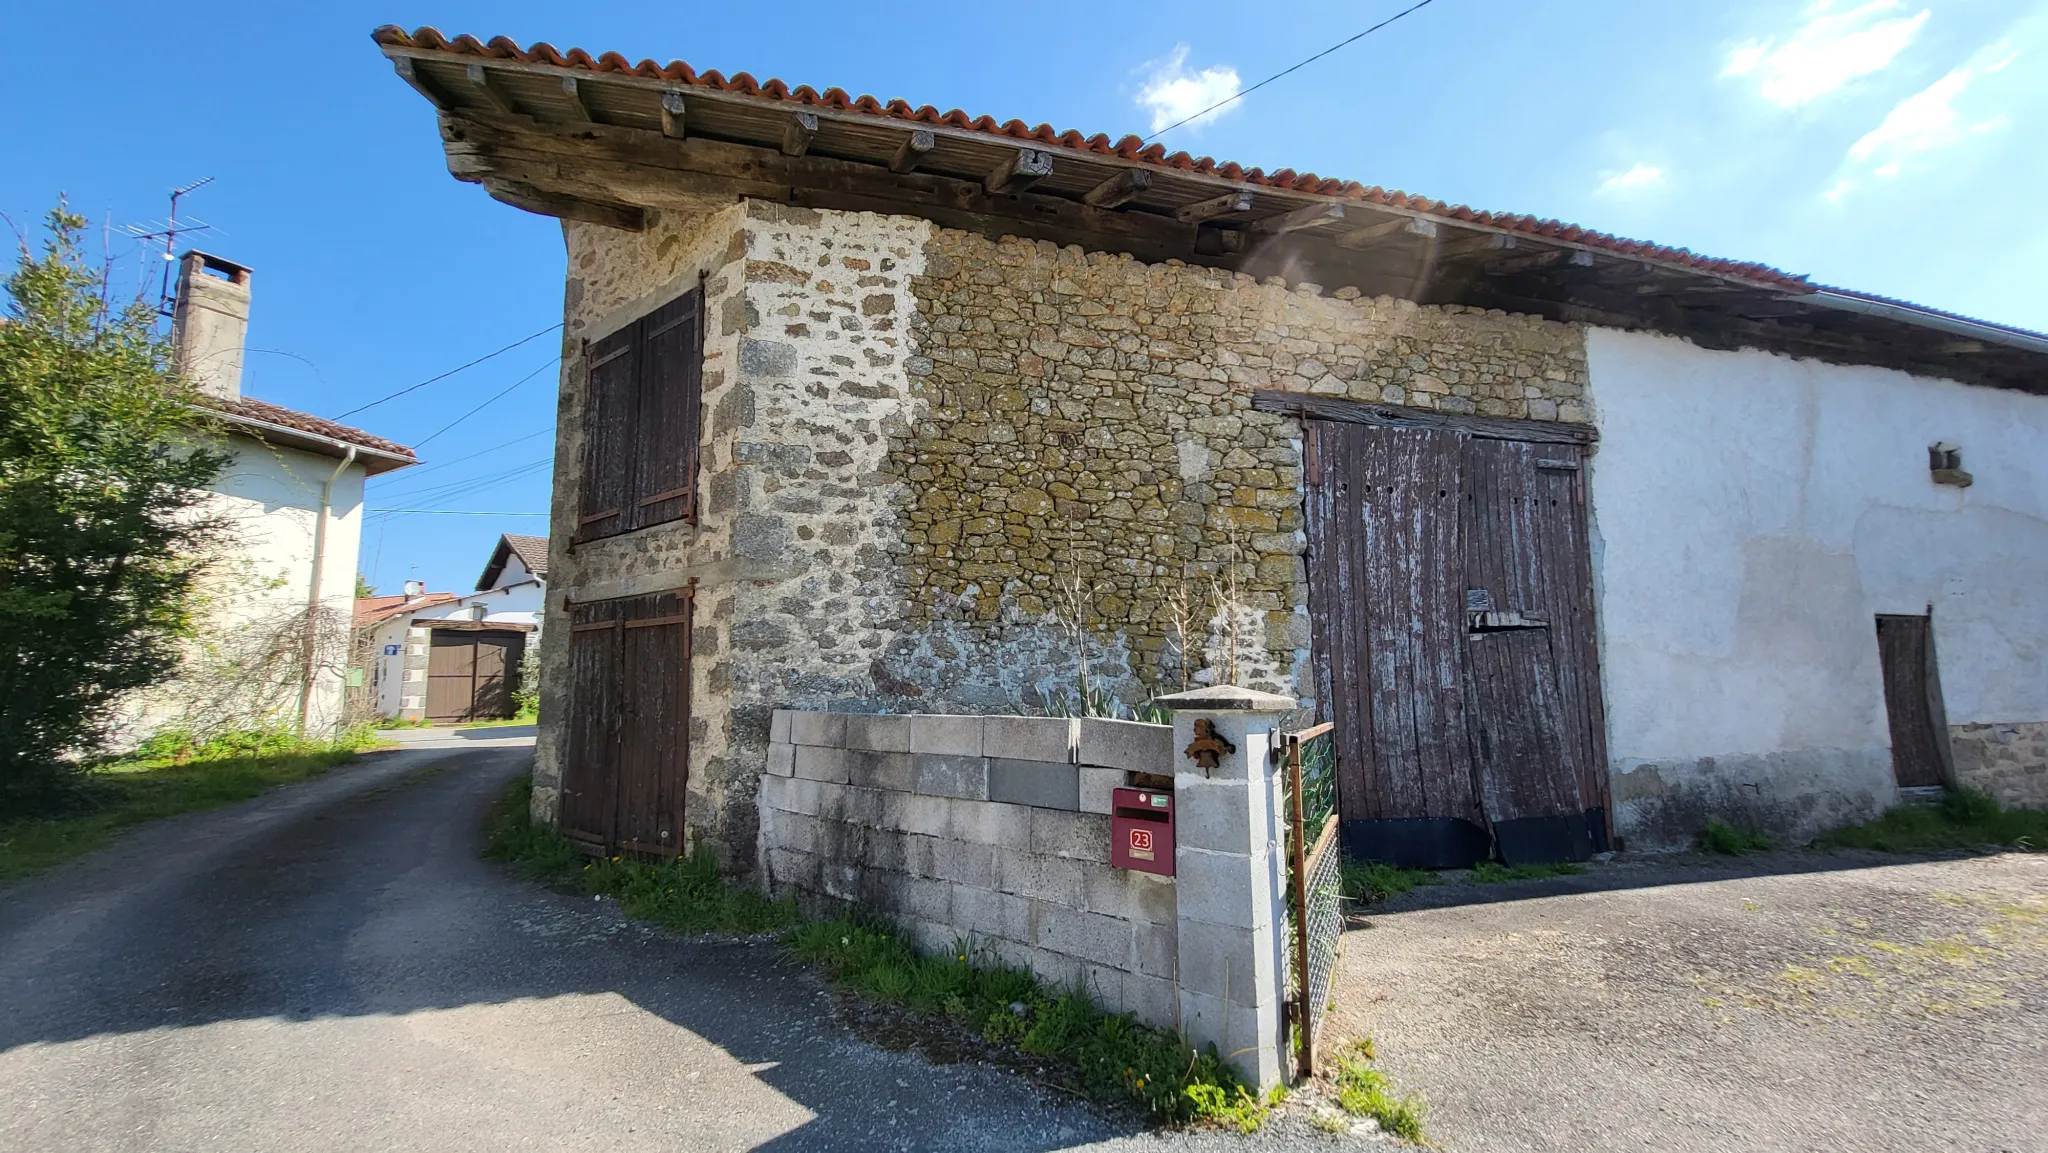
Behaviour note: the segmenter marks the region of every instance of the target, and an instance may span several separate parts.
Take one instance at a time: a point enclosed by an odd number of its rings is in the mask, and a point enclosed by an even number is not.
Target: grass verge
[[[244,801],[276,786],[307,780],[355,759],[358,752],[375,745],[374,735],[365,729],[330,742],[310,742],[279,733],[230,733],[203,742],[183,734],[165,734],[151,740],[134,754],[102,762],[82,772],[76,790],[62,812],[40,817],[0,819],[0,883],[45,869],[109,843],[122,829],[147,821]]]
[[[1487,884],[1581,874],[1586,872],[1585,866],[1571,862],[1557,862],[1508,866],[1492,861],[1483,861],[1474,865],[1463,881],[1468,884]]]
[[[537,708],[521,708],[512,717],[481,720],[462,724],[459,728],[470,729],[527,725],[537,724]]]
[[[1938,805],[1900,805],[1870,821],[1836,830],[1820,837],[1817,843],[1824,847],[1855,848],[1892,852],[1916,852],[2002,848],[2036,851],[2048,850],[2048,810],[2004,807],[1985,793],[1967,789],[1950,791]]]
[[[615,859],[592,861],[553,830],[532,823],[528,803],[530,781],[523,777],[509,787],[490,810],[486,856],[505,861],[528,878],[617,898],[626,913],[683,932],[782,933],[782,946],[792,957],[820,967],[837,986],[870,1001],[922,1017],[928,1025],[971,1029],[987,1045],[1015,1047],[1063,1087],[1098,1104],[1134,1104],[1157,1121],[1174,1124],[1213,1123],[1251,1133],[1263,1123],[1274,1100],[1260,1101],[1211,1050],[1194,1052],[1175,1035],[1099,1009],[1081,992],[1052,990],[1027,971],[984,963],[963,941],[944,955],[926,956],[887,926],[858,916],[806,921],[791,901],[774,901],[721,879],[709,854],[662,865]]]
[[[1334,1102],[1348,1115],[1372,1119],[1381,1131],[1409,1142],[1424,1143],[1424,1102],[1419,1094],[1399,1095],[1386,1074],[1374,1067],[1375,1052],[1371,1039],[1367,1038],[1344,1047],[1331,1059],[1334,1070],[1331,1076]]]

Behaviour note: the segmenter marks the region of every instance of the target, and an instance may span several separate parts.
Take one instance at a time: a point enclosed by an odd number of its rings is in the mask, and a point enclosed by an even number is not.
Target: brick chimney
[[[249,268],[193,249],[181,256],[173,323],[175,368],[203,393],[225,399],[239,398],[251,294]]]

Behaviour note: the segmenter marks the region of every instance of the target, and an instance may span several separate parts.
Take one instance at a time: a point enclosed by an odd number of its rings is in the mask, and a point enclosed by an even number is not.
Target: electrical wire
[[[551,514],[544,512],[500,511],[438,509],[365,509],[366,513],[382,516],[411,515],[462,515],[485,516],[527,517],[546,517]]]
[[[332,419],[339,420],[381,405],[402,396],[476,366],[561,328],[563,324],[559,322],[479,358],[381,398],[342,413]]]
[[[1309,64],[1377,31],[1430,4],[1434,0],[1420,0],[1408,8],[1344,40],[1195,113],[1150,134],[1144,140],[1149,141],[1211,113]]]
[[[557,356],[539,366],[528,374],[478,405],[453,421],[413,445],[416,450],[457,426],[522,385],[531,380],[545,370],[559,363],[561,357]]]
[[[552,457],[516,466],[499,472],[426,488],[377,494],[383,499],[395,499],[416,503],[426,500],[447,501],[503,485],[526,476],[546,471],[552,466]]]
[[[549,427],[482,449],[465,456],[424,466],[403,470],[403,474],[394,478],[403,481],[413,481],[423,474],[464,462],[485,454],[555,432],[554,426]]]

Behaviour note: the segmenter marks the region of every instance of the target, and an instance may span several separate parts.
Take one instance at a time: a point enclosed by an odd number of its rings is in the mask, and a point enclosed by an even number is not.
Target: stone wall
[[[766,758],[771,708],[1016,712],[1075,702],[1083,649],[1092,685],[1134,702],[1236,669],[1235,681],[1291,693],[1308,652],[1298,421],[1251,411],[1249,389],[1271,387],[1461,412],[1586,420],[1581,335],[1569,325],[1254,280],[1175,262],[1159,265],[1017,239],[992,240],[905,217],[679,199],[646,234],[565,222],[568,266],[549,607],[697,584],[687,843],[706,841],[753,861],[754,787]],[[579,497],[584,344],[701,282],[707,291],[700,523],[664,525],[570,549]],[[556,815],[567,707],[567,629],[542,638],[543,721],[533,804],[543,820]],[[1198,605],[1192,656],[1179,653],[1166,606],[1177,585]],[[1080,590],[1081,635],[1057,617],[1063,584]]]
[[[1202,684],[1228,661],[1217,592],[1229,590],[1233,566],[1239,615],[1235,684],[1294,692],[1309,648],[1298,421],[1250,410],[1250,389],[1283,389],[1458,413],[1587,421],[1582,335],[1573,327],[1494,312],[1439,308],[1197,267],[935,229],[920,276],[913,278],[915,355],[909,362],[920,419],[887,462],[902,484],[898,548],[906,621],[879,678],[922,699],[987,709],[1070,697],[1080,663],[1053,613],[1066,608],[1075,581],[1087,592],[1095,676],[1130,700],[1180,688],[1182,668]],[[1199,614],[1202,650],[1179,654],[1170,600],[1180,586],[1213,610]]]
[[[1176,888],[1173,879],[1110,866],[1110,793],[1135,771],[1170,775],[1175,766],[1170,727],[1126,722],[1003,716],[873,715],[777,711],[773,714],[767,768],[760,790],[760,874],[772,892],[797,895],[807,906],[860,906],[894,918],[926,951],[939,952],[963,940],[983,959],[1028,969],[1055,987],[1084,987],[1098,1004],[1168,1028],[1177,1025]]]
[[[1960,786],[1986,792],[2005,805],[2048,808],[2048,722],[2023,722],[2019,723],[1952,725],[1949,731],[1957,781]]]

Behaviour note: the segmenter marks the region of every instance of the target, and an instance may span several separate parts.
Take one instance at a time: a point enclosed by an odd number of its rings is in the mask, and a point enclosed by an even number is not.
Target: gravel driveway
[[[1453,884],[1414,890],[1346,935],[1331,1035],[1374,1036],[1383,1065],[1404,1086],[1425,1092],[1431,1136],[1446,1150],[1872,1151],[2038,1153],[2048,1149],[2048,854],[1901,863],[1898,858],[1805,853],[1719,863],[1692,857],[1609,864],[1584,876],[1483,888]]]
[[[831,995],[809,971],[784,963],[772,942],[688,941],[622,918],[612,905],[520,883],[478,857],[481,817],[491,799],[530,762],[530,735],[478,729],[460,735],[406,734],[413,746],[229,808],[155,823],[59,871],[0,889],[0,1150],[561,1150],[930,1149],[934,1150],[1213,1149],[1329,1143],[1297,1110],[1252,1140],[1219,1133],[1157,1134],[1099,1115],[999,1070],[975,1064],[939,1065],[863,1042],[840,1025]]]

